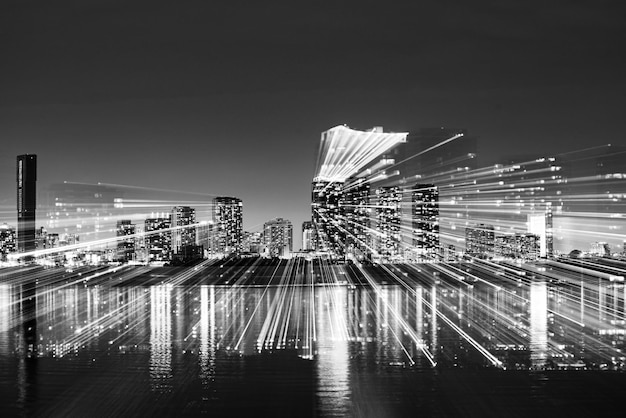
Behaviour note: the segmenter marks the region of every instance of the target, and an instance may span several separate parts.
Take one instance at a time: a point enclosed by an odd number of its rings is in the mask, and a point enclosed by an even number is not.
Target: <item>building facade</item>
[[[374,237],[375,257],[382,262],[390,262],[397,261],[401,254],[401,210],[402,194],[401,189],[396,185],[391,187],[381,187],[376,189],[376,225]]]
[[[215,197],[213,200],[213,218],[215,246],[215,252],[225,255],[241,253],[243,248],[243,203],[241,199],[234,197]]]
[[[145,245],[148,259],[146,260],[149,262],[168,262],[172,260],[172,242],[171,219],[169,215],[163,214],[161,216],[149,218],[145,220]]]
[[[437,187],[433,184],[416,184],[411,191],[412,225],[412,250],[416,256],[416,260],[425,259],[425,261],[438,260],[442,255],[439,236],[439,192]]]
[[[281,218],[276,218],[265,223],[263,235],[264,239],[264,243],[267,250],[267,254],[271,257],[290,257],[293,250],[293,232],[292,223],[288,220]]]
[[[116,225],[117,245],[117,260],[124,262],[133,261],[136,259],[135,252],[135,244],[136,240],[135,236],[136,232],[136,227],[131,220],[118,220]]]
[[[36,249],[35,229],[36,211],[36,192],[37,170],[37,156],[32,154],[26,154],[17,156],[17,250],[21,253],[33,251]]]

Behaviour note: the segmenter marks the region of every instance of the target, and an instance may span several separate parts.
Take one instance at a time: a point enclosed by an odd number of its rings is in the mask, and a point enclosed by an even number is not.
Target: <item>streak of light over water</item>
[[[506,281],[507,276],[486,274],[481,264],[453,267],[466,273],[463,281],[435,266],[402,265],[370,267],[277,262],[261,275],[259,266],[231,269],[234,283],[248,274],[245,285],[201,284],[214,272],[200,269],[200,279],[193,281],[191,273],[128,267],[101,275],[86,268],[80,276],[47,269],[23,281],[19,268],[0,284],[0,390],[2,415],[103,416],[138,415],[185,415],[338,416],[475,415],[498,416],[542,413],[599,414],[626,393],[624,368],[625,292],[623,283],[561,272],[561,280],[551,280],[548,275],[562,266]]]

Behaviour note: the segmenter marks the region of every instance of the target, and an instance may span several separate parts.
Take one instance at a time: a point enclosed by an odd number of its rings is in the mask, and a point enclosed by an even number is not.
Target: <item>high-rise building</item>
[[[346,235],[346,252],[351,257],[358,260],[371,259],[372,255],[371,224],[370,184],[361,178],[357,179],[352,178],[347,181],[344,190],[344,215]]]
[[[217,252],[224,255],[233,254],[237,254],[242,252],[243,224],[243,204],[241,199],[234,197],[215,197],[213,200],[213,220],[215,231],[215,239]]]
[[[117,243],[117,257],[120,261],[125,262],[135,260],[135,247],[136,237],[135,239],[136,229],[131,220],[117,220],[116,233],[118,238]]]
[[[243,236],[243,253],[251,253],[258,254],[262,253],[264,249],[264,245],[263,232],[259,231],[249,232],[251,231],[244,231]]]
[[[36,195],[37,167],[37,156],[32,154],[26,154],[17,156],[17,219],[18,223],[17,228],[17,248],[20,253],[32,251],[36,250],[35,229]]]
[[[145,236],[146,248],[149,262],[169,262],[172,258],[172,245],[171,218],[165,214],[161,214],[160,216],[152,217],[145,220]]]
[[[178,258],[188,258],[189,254],[194,252],[194,247],[196,247],[196,222],[195,209],[187,206],[177,206],[172,209],[171,217],[173,230],[172,231],[172,246],[173,254]]]
[[[377,261],[388,262],[396,261],[400,255],[401,233],[401,212],[402,192],[398,186],[392,186],[390,187],[381,187],[376,189],[376,221],[375,246]]]
[[[305,221],[302,225],[302,251],[315,251],[315,240],[316,242],[315,233],[315,229],[312,221]]]
[[[345,232],[343,210],[343,203],[344,199],[343,190],[343,183],[320,181],[316,181],[312,183],[312,221],[315,228],[315,234],[316,238],[315,247],[316,251],[327,253],[336,258],[343,258],[345,245]]]
[[[465,235],[466,253],[469,255],[476,256],[482,258],[492,257],[494,254],[495,241],[494,226],[486,224],[479,224],[474,227],[469,227],[465,228]]]
[[[412,191],[412,230],[413,236],[412,241],[413,249],[418,259],[422,258],[429,259],[438,259],[442,252],[441,250],[439,236],[439,195],[438,188],[432,184],[416,184]]]
[[[267,252],[270,257],[289,257],[293,251],[293,230],[291,221],[281,218],[276,218],[265,223],[263,235],[264,239],[264,243],[267,249]]]

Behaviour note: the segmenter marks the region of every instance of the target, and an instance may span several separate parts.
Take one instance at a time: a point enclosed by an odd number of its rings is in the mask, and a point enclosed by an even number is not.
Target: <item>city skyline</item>
[[[541,156],[608,143],[625,145],[623,64],[617,59],[623,49],[623,23],[612,4],[592,5],[581,2],[560,6],[535,3],[419,5],[406,3],[382,8],[370,2],[335,4],[329,9],[298,8],[279,3],[242,9],[235,6],[191,4],[174,18],[168,5],[151,1],[148,8],[114,2],[92,5],[31,7],[9,1],[3,4],[2,27],[11,35],[5,49],[5,65],[1,67],[0,130],[4,152],[0,156],[0,205],[3,219],[12,224],[14,201],[13,156],[30,152],[40,156],[40,188],[48,182],[110,183],[203,194],[239,196],[245,203],[244,230],[259,230],[266,220],[281,216],[298,225],[309,218],[309,190],[320,133],[342,123],[359,130],[379,125],[390,131],[405,132],[428,127],[464,128],[479,139],[478,157],[489,162],[510,154],[525,153]],[[141,16],[141,29],[132,23]]]
[[[7,0],[0,2],[0,403],[0,416],[452,416],[615,416],[626,389],[626,80],[624,5],[617,1],[408,1],[344,0],[307,2],[115,0]]]

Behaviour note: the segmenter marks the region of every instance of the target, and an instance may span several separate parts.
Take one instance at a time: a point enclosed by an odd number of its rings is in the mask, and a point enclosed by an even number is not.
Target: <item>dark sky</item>
[[[361,1],[356,2],[240,1],[53,1],[3,0],[0,4],[0,195],[2,218],[14,223],[15,191],[15,156],[23,152],[39,154],[40,182],[60,181],[105,182],[238,196],[244,199],[244,223],[248,230],[278,215],[293,220],[296,232],[309,213],[310,186],[320,132],[341,123],[363,129],[377,125],[396,132],[435,126],[466,128],[481,139],[479,153],[488,158],[514,152],[541,154],[608,143],[626,145],[626,64],[626,13],[621,1]]]

